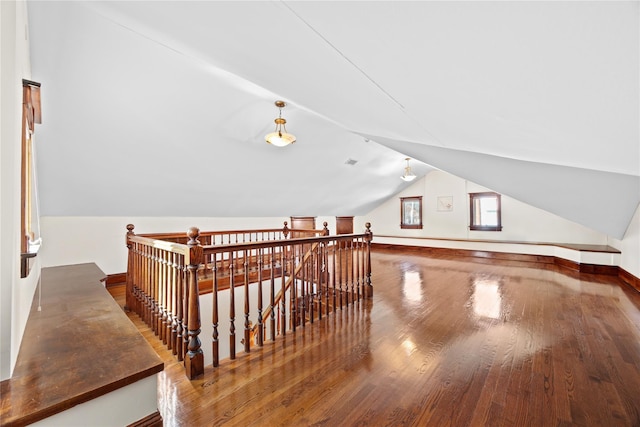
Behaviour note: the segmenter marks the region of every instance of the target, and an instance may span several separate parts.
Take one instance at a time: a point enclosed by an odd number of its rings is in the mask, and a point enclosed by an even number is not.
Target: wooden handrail
[[[245,352],[249,352],[255,338],[255,345],[261,346],[266,339],[275,340],[277,335],[282,335],[326,314],[362,298],[371,296],[370,245],[372,236],[369,223],[365,233],[329,236],[326,221],[322,230],[301,230],[299,234],[310,234],[312,237],[292,237],[286,223],[280,239],[204,245],[199,240],[202,234],[195,226],[186,233],[188,242],[165,241],[146,235],[136,235],[132,224],[127,226],[126,243],[128,250],[127,291],[126,308],[135,311],[184,364],[187,376],[192,379],[204,373],[204,354],[199,337],[202,325],[200,302],[200,288],[201,276],[212,284],[212,335],[213,365],[218,366],[221,353],[219,321],[229,321],[229,339],[228,358],[236,358],[236,339],[242,339]],[[222,301],[219,296],[221,280],[228,285],[229,316],[227,320],[220,318],[219,305]],[[243,334],[236,335],[236,311],[243,317]],[[211,235],[224,235],[229,232],[207,232]],[[245,295],[235,295],[238,290],[243,290]],[[269,300],[264,305],[264,292]],[[157,233],[165,237],[172,233]],[[236,307],[236,297],[241,305]]]
[[[248,241],[281,240],[294,235],[298,236],[303,235],[307,236],[322,235],[328,235],[329,233],[326,222],[323,223],[324,229],[292,229],[288,228],[288,222],[284,220],[284,226],[280,228],[242,229],[218,231],[200,231],[199,239],[204,245],[215,244],[215,237],[220,236],[220,244],[232,244],[246,243],[248,235]],[[148,233],[138,234],[137,236],[166,241],[171,241],[186,244],[188,239],[184,232],[164,232],[162,233]],[[235,241],[232,241],[231,236],[235,236]],[[225,243],[225,236],[227,236],[227,243]],[[239,236],[243,239],[239,242]],[[255,240],[251,237],[255,235]]]
[[[141,243],[146,246],[179,254],[187,256],[189,255],[189,249],[188,245],[151,238],[138,235],[132,235],[128,237],[128,241],[132,243]]]

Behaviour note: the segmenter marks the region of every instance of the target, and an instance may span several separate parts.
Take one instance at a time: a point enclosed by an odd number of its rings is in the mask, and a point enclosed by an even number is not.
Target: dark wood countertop
[[[38,311],[38,290],[34,298],[24,334],[17,363],[11,378],[0,383],[0,392],[2,404],[0,413],[3,426],[27,424],[40,420],[155,374],[163,370],[164,366],[162,361],[100,282],[106,275],[93,263],[75,265],[45,268],[41,272],[41,284],[42,288],[41,311]]]

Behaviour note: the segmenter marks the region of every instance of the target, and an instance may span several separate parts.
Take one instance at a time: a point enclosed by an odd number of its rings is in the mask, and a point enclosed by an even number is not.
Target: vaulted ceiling
[[[363,215],[407,185],[399,179],[406,155],[413,158],[412,167],[420,177],[436,167],[621,239],[640,200],[639,2],[519,2],[388,2],[242,2],[202,1],[84,2],[28,1],[32,78],[42,83],[43,123],[37,130],[42,215],[89,216],[232,216]],[[264,143],[264,135],[273,130],[277,98],[289,103],[283,111],[289,131],[299,138],[294,145],[279,149]]]

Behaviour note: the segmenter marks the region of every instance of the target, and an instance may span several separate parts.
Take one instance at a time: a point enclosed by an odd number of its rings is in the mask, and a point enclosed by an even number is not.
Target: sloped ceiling
[[[363,215],[405,186],[399,177],[405,156],[413,157],[412,168],[421,177],[436,167],[618,238],[622,237],[640,200],[639,2],[382,2],[81,2],[29,1],[32,77],[43,84],[43,123],[37,130],[42,215],[213,216]],[[276,98],[289,102],[282,113],[299,142],[281,150],[264,143],[263,136],[272,130]]]

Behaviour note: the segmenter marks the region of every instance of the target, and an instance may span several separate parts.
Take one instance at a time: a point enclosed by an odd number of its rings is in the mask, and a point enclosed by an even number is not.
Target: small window
[[[21,260],[21,278],[27,277],[31,267],[31,259],[37,255],[40,245],[39,214],[38,210],[34,152],[35,148],[34,140],[35,124],[41,124],[40,83],[22,79],[23,89],[22,125],[21,148],[22,159],[21,170],[21,229],[20,238]]]
[[[402,229],[422,229],[422,196],[417,196],[415,197],[404,197],[400,198],[401,204],[401,223],[400,225]]]
[[[481,193],[470,193],[470,229],[484,231],[502,231],[501,218],[501,195],[494,192],[483,192]]]

